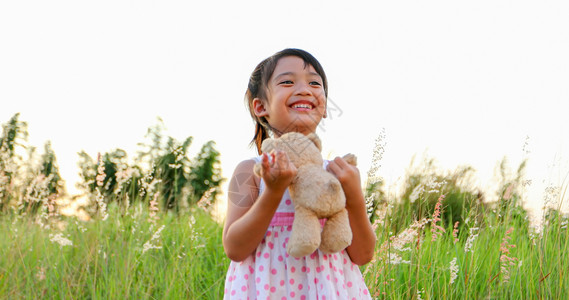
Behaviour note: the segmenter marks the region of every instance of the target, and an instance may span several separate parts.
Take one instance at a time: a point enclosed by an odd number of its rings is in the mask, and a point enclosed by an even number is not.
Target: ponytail
[[[262,124],[258,122],[255,125],[255,134],[253,139],[250,144],[255,144],[258,154],[262,154],[261,146],[263,141],[269,137],[268,131],[266,127]]]

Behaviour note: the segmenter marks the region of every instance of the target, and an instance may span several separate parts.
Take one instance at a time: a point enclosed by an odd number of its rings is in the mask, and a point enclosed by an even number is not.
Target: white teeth
[[[297,104],[293,105],[293,108],[302,108],[311,109],[312,107],[312,105],[308,104]]]

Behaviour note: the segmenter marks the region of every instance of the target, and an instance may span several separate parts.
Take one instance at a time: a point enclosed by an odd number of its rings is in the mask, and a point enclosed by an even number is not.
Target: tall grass
[[[113,299],[118,298],[141,299],[218,299],[223,291],[223,274],[228,263],[221,246],[221,227],[206,213],[198,209],[184,215],[162,214],[154,223],[149,221],[149,211],[141,206],[129,209],[129,214],[123,216],[114,206],[110,206],[107,220],[79,221],[69,218],[41,226],[30,218],[20,218],[12,216],[0,218],[0,231],[2,235],[0,242],[0,299]]]
[[[222,297],[225,274],[229,261],[224,254],[221,241],[222,228],[209,214],[211,195],[206,193],[199,199],[188,200],[188,208],[177,211],[164,203],[165,188],[143,187],[161,183],[152,179],[131,180],[141,185],[123,189],[117,188],[128,181],[108,171],[111,165],[89,163],[84,170],[93,188],[85,189],[95,211],[88,221],[61,215],[51,195],[58,195],[50,187],[50,176],[39,176],[26,187],[25,180],[15,181],[20,160],[10,148],[14,143],[7,141],[16,134],[4,134],[1,139],[0,164],[0,256],[0,299],[120,299],[218,299]],[[365,191],[371,220],[378,238],[373,261],[361,268],[372,297],[379,299],[569,299],[569,216],[560,212],[561,203],[567,199],[569,184],[548,188],[546,208],[539,226],[532,226],[522,205],[524,185],[522,163],[513,177],[506,177],[505,164],[501,163],[497,202],[482,201],[487,197],[468,180],[472,170],[467,167],[451,172],[439,172],[428,160],[426,167],[408,171],[401,194],[395,196],[387,192],[380,177],[376,176],[384,145],[380,137],[377,141]],[[188,167],[195,174],[215,175],[196,164]],[[118,184],[116,189],[107,188],[113,176]],[[191,188],[205,190],[206,186],[196,186]],[[203,153],[211,152],[206,144]],[[206,162],[212,157],[202,155]]]
[[[374,296],[381,299],[503,299],[566,299],[569,295],[569,280],[567,272],[569,268],[569,232],[567,228],[568,218],[553,211],[545,218],[548,224],[539,231],[530,232],[514,221],[502,222],[496,214],[490,211],[485,211],[482,220],[484,224],[470,224],[457,231],[453,226],[446,227],[442,235],[433,234],[432,219],[416,223],[397,234],[391,232],[387,222],[376,222],[378,238],[375,259],[372,263],[364,267],[365,278]]]

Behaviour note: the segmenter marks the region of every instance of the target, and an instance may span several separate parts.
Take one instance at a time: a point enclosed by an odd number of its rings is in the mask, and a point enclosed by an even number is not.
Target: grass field
[[[219,299],[222,295],[225,271],[229,261],[224,255],[221,242],[222,227],[205,212],[196,208],[183,215],[152,213],[141,206],[130,207],[126,212],[110,205],[107,218],[79,221],[72,217],[54,216],[44,219],[6,215],[0,219],[0,299],[106,299],[115,298],[148,299]],[[546,216],[541,230],[532,230],[524,220],[502,218],[492,211],[484,212],[479,224],[444,228],[438,215],[415,222],[398,233],[392,233],[387,225],[390,211],[379,211],[380,216],[375,222],[378,238],[374,261],[361,268],[373,296],[381,299],[566,299],[569,295],[569,232],[567,228],[568,219],[554,211]],[[444,197],[440,197],[440,209],[445,207]]]

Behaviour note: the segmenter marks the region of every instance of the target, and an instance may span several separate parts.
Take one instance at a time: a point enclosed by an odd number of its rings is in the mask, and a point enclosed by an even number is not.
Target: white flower
[[[453,284],[458,275],[459,268],[457,264],[457,259],[456,257],[451,261],[450,266],[450,284]]]
[[[410,264],[410,261],[403,260],[402,257],[395,253],[391,252],[392,253],[389,253],[388,261],[389,263],[394,265],[401,264]]]
[[[146,242],[143,246],[143,250],[142,253],[144,253],[149,250],[152,249],[160,249],[163,247],[161,246],[153,245],[152,243],[160,238],[161,231],[165,228],[165,225],[162,225],[153,235],[150,240]]]
[[[413,203],[415,202],[424,191],[424,187],[423,184],[418,184],[413,190],[409,197],[410,202]]]
[[[51,242],[55,242],[59,244],[61,247],[66,246],[71,246],[73,245],[72,241],[64,237],[62,233],[57,233],[59,234],[49,234],[50,240]]]
[[[474,234],[474,231],[478,230],[480,228],[473,227],[475,228],[470,228],[470,233],[468,238],[466,242],[465,241],[465,246],[464,251],[467,252],[472,252],[471,248],[472,248],[474,240],[477,238],[478,234],[479,233]]]

